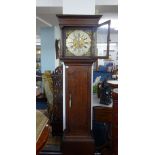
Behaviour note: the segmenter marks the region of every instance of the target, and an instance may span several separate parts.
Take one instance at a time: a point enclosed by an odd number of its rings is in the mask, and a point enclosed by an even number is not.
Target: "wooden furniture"
[[[47,99],[47,107],[48,117],[50,120],[50,124],[51,122],[51,117],[53,110],[53,82],[51,76],[51,71],[45,71],[43,75],[42,74],[43,87],[45,95]]]
[[[58,66],[52,74],[53,88],[53,103],[52,120],[52,135],[55,136],[62,136],[63,132],[63,66],[61,65],[62,66]]]
[[[112,92],[112,95],[113,101],[112,105],[108,106],[100,105],[99,107],[99,104],[94,106],[93,107],[93,115],[94,121],[107,123],[111,123],[112,125],[112,151],[111,149],[112,155],[118,155],[118,88],[114,88]]]
[[[47,112],[48,110],[48,117],[52,126],[52,135],[55,136],[62,136],[63,132],[63,108],[62,110],[63,104],[63,69],[61,65],[54,70],[52,74],[51,75],[51,71],[45,71],[45,72],[42,76],[43,84],[45,95],[47,99],[48,107]]]
[[[118,80],[107,80],[107,83],[110,84],[110,85],[112,89],[117,88],[118,88]]]
[[[63,138],[62,145],[62,151],[64,155],[93,155],[94,151],[94,141],[91,135],[91,72],[93,63],[96,59],[94,59],[96,46],[95,37],[96,28],[99,20],[101,16],[99,15],[94,16],[86,15],[57,15],[62,34],[62,53],[60,59],[64,62],[65,66],[65,84],[66,110],[65,108],[66,116],[66,127]]]
[[[50,129],[48,125],[46,125],[43,130],[36,144],[36,155],[39,155],[39,153],[42,149],[46,143],[48,139],[50,131]]]
[[[39,155],[39,153],[42,149],[47,141],[49,136],[50,130],[48,123],[48,119],[44,114],[37,110],[36,113],[36,155]]]
[[[91,134],[91,85],[92,65],[96,60],[98,56],[97,51],[97,28],[107,24],[108,28],[110,27],[110,21],[100,24],[98,22],[102,15],[57,15],[62,34],[62,52],[60,58],[65,64],[65,93],[66,103],[65,107],[66,121],[65,119],[66,124],[66,128],[64,134],[62,145],[62,150],[65,155],[93,155],[94,151],[94,140]],[[108,29],[107,42],[107,51],[105,55],[100,57],[105,58],[109,58],[109,49],[110,29]]]
[[[112,95],[113,99],[113,113],[112,117],[113,115],[112,122],[112,143],[113,151],[113,155],[118,155],[118,88],[114,88],[116,89],[113,89]]]
[[[94,120],[100,122],[112,122],[112,114],[113,110],[112,112],[112,107],[108,107],[98,106],[94,106],[93,109]]]

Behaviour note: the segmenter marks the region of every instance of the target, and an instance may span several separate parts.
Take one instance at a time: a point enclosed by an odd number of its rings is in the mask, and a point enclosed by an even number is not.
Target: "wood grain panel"
[[[90,128],[90,97],[89,93],[91,93],[88,91],[91,83],[90,82],[90,75],[89,77],[90,71],[90,67],[88,66],[82,67],[84,66],[69,66],[69,68],[67,70],[67,80],[68,78],[67,84],[68,82],[67,89],[68,90],[67,97],[67,114],[68,120],[67,124],[68,126],[68,130],[72,133],[81,135],[83,132],[83,134],[88,133],[88,132]],[[72,103],[70,107],[70,99]]]

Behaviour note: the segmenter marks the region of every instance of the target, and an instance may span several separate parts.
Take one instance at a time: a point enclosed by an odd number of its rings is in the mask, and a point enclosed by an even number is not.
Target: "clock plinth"
[[[90,136],[70,136],[64,135],[64,138],[62,144],[62,148],[61,148],[64,155],[94,155],[95,149],[94,139]]]

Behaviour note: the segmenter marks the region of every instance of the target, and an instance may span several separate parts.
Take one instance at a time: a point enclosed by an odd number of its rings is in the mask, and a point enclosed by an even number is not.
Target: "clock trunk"
[[[91,131],[91,80],[92,62],[78,62],[78,63],[75,61],[71,62],[65,62],[66,67],[65,71],[66,73],[66,129],[64,133],[63,141],[62,146],[62,150],[65,155],[93,155],[95,149],[94,148],[94,139],[92,138]]]

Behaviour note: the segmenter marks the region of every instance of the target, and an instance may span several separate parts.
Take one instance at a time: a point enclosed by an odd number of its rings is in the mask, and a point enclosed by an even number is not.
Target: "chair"
[[[63,65],[59,66],[54,70],[52,74],[53,88],[53,107],[52,128],[52,135],[57,136],[62,136],[63,134],[63,66],[61,66]]]
[[[61,136],[63,133],[63,108],[62,110],[63,102],[63,68],[62,66],[58,66],[53,72],[52,75],[50,71],[45,71],[45,72],[42,77],[43,84],[43,88],[45,93],[46,99],[47,97],[48,109],[48,117],[50,121],[50,125],[52,126],[52,135],[55,136]]]
[[[51,76],[51,72],[49,71],[45,71],[43,75],[42,74],[43,87],[45,95],[47,99],[47,104],[48,104],[47,108],[48,106],[47,110],[48,114],[47,112],[48,117],[50,120],[51,122],[51,117],[53,109],[53,84]]]

